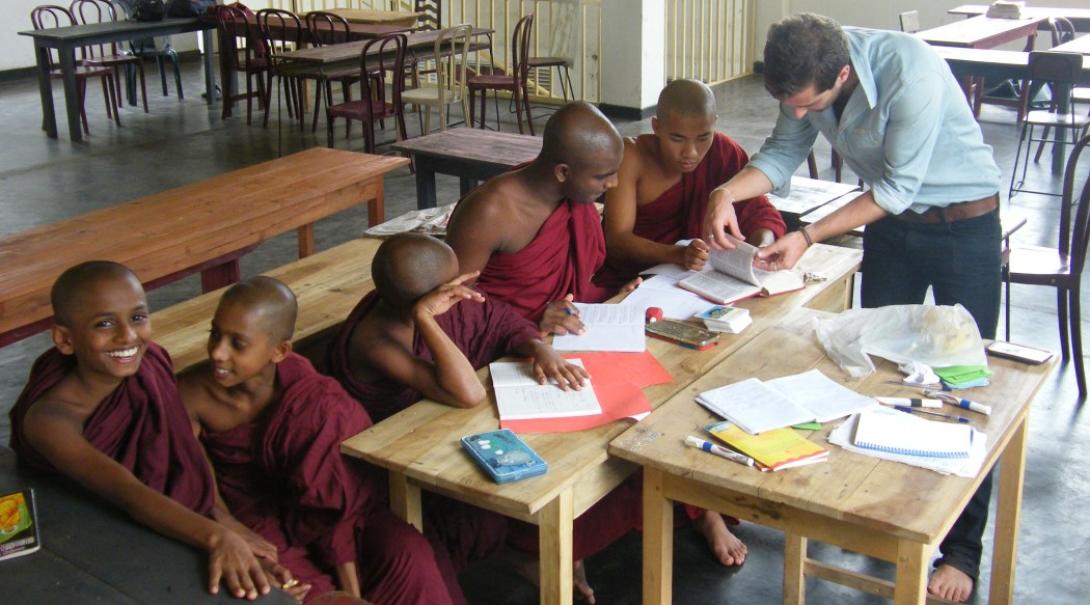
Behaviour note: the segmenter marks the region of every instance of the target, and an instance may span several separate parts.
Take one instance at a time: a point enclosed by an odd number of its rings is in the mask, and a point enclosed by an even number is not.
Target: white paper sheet
[[[625,352],[643,352],[646,347],[646,339],[644,333],[644,310],[631,306],[612,304],[593,304],[575,303],[580,319],[586,328],[583,334],[554,336],[552,346],[557,351],[602,351]]]
[[[803,214],[859,188],[853,184],[841,183],[830,181],[819,180],[798,176],[792,176],[790,192],[786,198],[771,194],[767,196],[770,202],[782,213]]]
[[[554,381],[544,385],[538,384],[531,373],[529,364],[516,362],[493,362],[490,366],[499,415],[502,420],[553,418],[576,416],[587,416],[601,414],[602,410],[591,383],[587,381],[581,390],[564,391],[556,386]],[[569,359],[570,363],[582,367],[582,362],[578,359]]]
[[[759,379],[750,378],[736,383],[701,393],[697,397],[697,401],[715,413],[733,422],[751,435],[813,420],[813,413]]]
[[[766,383],[811,412],[817,421],[823,423],[880,405],[873,398],[862,395],[830,379],[819,370],[814,369],[809,371],[768,381]]]
[[[694,293],[676,286],[677,278],[665,275],[657,275],[645,281],[618,304],[622,306],[632,306],[640,309],[641,318],[647,307],[657,307],[663,310],[663,316],[668,319],[683,320],[688,319],[717,305]],[[685,272],[685,275],[695,275],[695,272]]]

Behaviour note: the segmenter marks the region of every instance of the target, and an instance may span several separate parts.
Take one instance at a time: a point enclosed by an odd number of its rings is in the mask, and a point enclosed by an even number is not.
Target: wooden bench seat
[[[409,164],[407,159],[322,148],[314,148],[294,154],[0,239],[0,347],[47,328],[52,314],[48,295],[52,284],[66,268],[90,259],[114,260],[132,268],[148,289],[201,270],[204,292],[238,280],[238,257],[256,245],[275,236],[298,228],[300,257],[314,253],[313,222],[367,201],[371,225],[383,221],[383,174]]]

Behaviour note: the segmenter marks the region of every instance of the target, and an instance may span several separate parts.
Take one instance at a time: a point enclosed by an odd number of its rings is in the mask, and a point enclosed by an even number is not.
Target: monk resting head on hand
[[[208,465],[190,429],[178,392],[169,355],[151,340],[151,326],[144,291],[137,277],[126,267],[110,261],[89,261],[66,270],[55,283],[51,295],[55,320],[51,335],[55,346],[36,360],[27,385],[12,411],[12,447],[26,464],[65,474],[159,533],[209,551],[209,592],[217,593],[222,578],[233,597],[254,599],[270,590],[270,582],[288,582],[291,576],[273,560],[259,560],[244,538],[211,518],[215,490]]]
[[[542,341],[534,325],[498,299],[485,296],[465,284],[478,273],[458,274],[458,260],[450,246],[432,237],[408,233],[390,238],[381,245],[371,267],[376,290],[365,298],[347,320],[331,351],[330,369],[379,421],[423,397],[458,407],[473,407],[485,399],[486,391],[475,371],[506,354],[533,358],[533,372],[541,383],[553,378],[562,389],[581,389],[587,376],[582,369],[566,362]]]
[[[748,161],[745,151],[734,141],[716,129],[716,100],[710,88],[700,81],[682,79],[672,81],[660,92],[656,115],[651,119],[652,133],[626,139],[624,157],[618,173],[617,185],[606,193],[604,223],[608,260],[594,281],[603,287],[618,288],[653,265],[670,262],[692,270],[701,270],[710,256],[710,241],[704,228],[704,216],[710,200],[716,197],[716,189],[740,171]],[[780,214],[764,196],[732,203],[732,224],[729,231],[755,245],[766,245],[784,233],[786,226]]]
[[[576,302],[602,302],[616,291],[598,287],[591,280],[605,259],[605,243],[598,212],[592,203],[616,183],[624,145],[615,128],[597,108],[585,102],[570,103],[551,116],[543,131],[542,150],[531,163],[491,179],[461,201],[450,219],[447,240],[457,255],[461,274],[479,272],[476,286],[485,294],[502,299],[531,321],[539,323],[543,333],[578,333],[583,327],[569,302],[563,301],[568,294]]]
[[[435,591],[434,603],[450,603],[449,590],[442,581],[431,548],[419,533],[373,502],[374,478],[340,455],[340,443],[372,425],[368,414],[334,379],[318,373],[306,359],[291,350],[298,307],[296,297],[286,285],[270,277],[260,276],[237,283],[225,292],[215,312],[208,338],[209,364],[193,367],[178,379],[193,431],[202,440],[219,487],[215,516],[251,542],[270,548],[296,579],[281,586],[299,600],[340,589],[356,597],[369,594],[381,602],[426,603],[419,591]],[[400,591],[399,601],[388,596]]]

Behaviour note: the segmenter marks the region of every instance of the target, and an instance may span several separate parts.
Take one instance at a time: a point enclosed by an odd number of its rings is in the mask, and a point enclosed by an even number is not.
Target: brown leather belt
[[[998,193],[978,200],[952,204],[946,207],[932,207],[923,213],[918,213],[907,210],[893,217],[904,222],[933,224],[954,222],[978,217],[994,211],[998,205]]]

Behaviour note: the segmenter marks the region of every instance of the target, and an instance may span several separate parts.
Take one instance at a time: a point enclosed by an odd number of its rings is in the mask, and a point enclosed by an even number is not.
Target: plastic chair
[[[468,82],[470,114],[470,126],[474,118],[474,97],[477,92],[481,92],[481,127],[485,128],[487,90],[497,91],[504,90],[512,92],[519,132],[523,134],[522,117],[522,108],[526,110],[528,127],[531,135],[535,135],[530,107],[528,89],[529,66],[526,59],[529,54],[533,17],[531,12],[518,21],[514,29],[511,47],[512,65],[510,74],[499,73],[483,74],[470,77]],[[497,113],[497,131],[499,128],[499,117]]]
[[[1036,246],[1017,246],[1009,248],[1009,263],[1004,275],[1006,293],[1005,316],[1006,337],[1010,339],[1010,283],[1056,287],[1057,291],[1058,320],[1062,356],[1065,361],[1074,358],[1079,397],[1085,397],[1087,393],[1081,338],[1080,286],[1090,233],[1090,177],[1087,173],[1087,166],[1078,166],[1090,142],[1090,136],[1085,136],[1076,142],[1065,168],[1059,228],[1059,242],[1056,248]]]
[[[86,53],[82,61],[88,65],[99,65],[109,68],[113,71],[115,92],[121,89],[120,73],[123,66],[127,70],[126,79],[128,83],[131,70],[135,70],[139,80],[144,112],[149,113],[144,69],[142,59],[134,55],[119,52],[116,42],[95,44],[84,47]],[[116,9],[110,0],[73,0],[69,9],[76,21],[82,24],[113,22],[117,21]],[[116,95],[117,107],[122,107],[120,94]]]
[[[88,122],[85,108],[86,84],[88,78],[97,77],[101,79],[106,107],[107,117],[118,121],[116,104],[117,92],[114,86],[111,69],[100,65],[85,65],[78,60],[74,70],[77,83],[77,91],[82,125],[84,133],[89,134]],[[77,25],[74,15],[66,7],[54,5],[41,5],[31,10],[31,19],[34,30],[40,30]],[[48,66],[51,79],[59,79],[63,77],[61,70],[54,62],[53,51],[49,50],[48,55]]]
[[[230,87],[225,84],[221,120],[232,115],[232,108],[235,101],[245,99],[247,108],[246,123],[250,126],[252,117],[252,98],[257,97],[260,108],[267,106],[269,95],[265,85],[265,77],[270,68],[269,50],[257,27],[251,28],[245,11],[228,4],[216,11],[217,26],[220,37],[221,60],[224,61],[224,77],[233,78],[235,72],[244,73],[247,91],[243,94],[229,95]],[[253,77],[257,77],[257,91],[253,92]],[[243,40],[244,47],[239,48],[238,39]]]
[[[359,72],[379,76],[359,78],[360,90],[359,100],[345,102],[327,107],[327,145],[333,147],[333,127],[335,118],[344,118],[348,121],[357,120],[363,122],[364,142],[364,152],[375,153],[376,147],[374,125],[376,121],[393,117],[397,125],[397,140],[405,140],[407,136],[404,118],[402,98],[407,40],[405,34],[391,34],[370,40],[363,47],[360,58]],[[388,101],[385,96],[386,90],[385,74],[391,74],[391,96]]]
[[[440,129],[445,130],[447,126],[447,114],[449,105],[457,103],[463,107],[463,116],[469,117],[468,99],[466,94],[467,68],[472,28],[468,25],[461,25],[441,30],[434,44],[434,62],[436,66],[436,86],[426,85],[406,90],[401,94],[402,102],[424,108],[424,118],[421,131],[423,135],[430,132],[431,107],[435,107],[439,113]]]
[[[337,14],[321,11],[311,11],[304,16],[310,44],[317,47],[348,42],[350,38],[350,26],[347,20]],[[343,97],[345,102],[351,102],[351,87],[360,77],[360,71],[354,67],[335,70],[327,70],[302,76],[306,79],[314,79],[316,84],[314,114],[312,124],[312,132],[316,131],[319,109],[324,104],[327,110],[332,103],[332,81],[341,83]]]
[[[1034,131],[1037,126],[1054,128],[1058,131],[1070,131],[1072,136],[1070,140],[1064,140],[1063,144],[1071,144],[1079,135],[1079,131],[1085,129],[1090,122],[1090,117],[1076,115],[1070,103],[1067,113],[1057,113],[1057,106],[1054,102],[1050,110],[1037,110],[1028,112],[1024,121],[1015,158],[1008,198],[1015,192],[1027,192],[1060,197],[1056,192],[1030,190],[1023,187],[1028,169],[1030,151],[1033,142],[1059,142],[1059,139],[1049,139],[1047,135],[1034,139]],[[1032,52],[1029,57],[1028,70],[1031,83],[1048,83],[1053,91],[1053,98],[1068,94],[1072,85],[1080,80],[1083,58],[1081,54],[1057,52]],[[1022,154],[1022,145],[1029,135],[1023,162],[1021,179],[1016,182],[1018,174],[1018,161]],[[1040,148],[1034,161],[1040,161]]]
[[[300,19],[296,14],[286,10],[272,8],[260,9],[256,14],[259,29],[269,51],[270,68],[267,74],[266,85],[271,100],[271,94],[274,77],[279,77],[284,89],[289,118],[297,116],[302,120],[302,97],[299,93],[299,79],[283,75],[277,70],[278,60],[282,54],[293,51],[302,47],[306,31]],[[263,126],[268,125],[271,102],[266,104]],[[296,32],[294,38],[289,35],[292,31]]]

